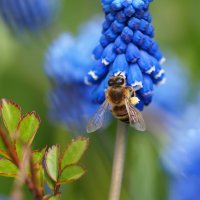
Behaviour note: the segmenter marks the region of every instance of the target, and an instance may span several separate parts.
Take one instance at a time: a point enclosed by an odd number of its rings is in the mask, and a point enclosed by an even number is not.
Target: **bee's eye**
[[[117,79],[116,83],[120,85],[123,85],[124,83],[124,79],[120,78],[118,79]]]
[[[108,83],[109,86],[112,86],[114,84],[113,80],[109,80]]]

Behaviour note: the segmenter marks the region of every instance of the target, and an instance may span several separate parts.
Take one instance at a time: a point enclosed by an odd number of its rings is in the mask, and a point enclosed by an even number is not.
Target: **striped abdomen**
[[[125,105],[121,105],[119,106],[115,105],[113,106],[111,111],[114,116],[115,117],[121,121],[127,123],[129,123],[129,118],[126,107]]]

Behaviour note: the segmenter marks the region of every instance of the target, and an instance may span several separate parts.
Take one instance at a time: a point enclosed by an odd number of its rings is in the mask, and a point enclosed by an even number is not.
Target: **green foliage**
[[[54,146],[48,150],[47,154],[46,152],[45,163],[47,171],[48,174],[51,179],[56,182],[58,180],[59,170],[59,161],[60,147],[57,145]]]
[[[28,113],[22,117],[18,125],[17,131],[19,135],[19,138],[22,142],[30,145],[32,142],[39,127],[40,123],[39,115],[38,117],[33,111],[32,113]]]
[[[21,111],[19,106],[13,102],[3,99],[2,102],[1,108],[2,116],[4,123],[6,127],[11,138],[12,138],[14,133],[15,133],[19,122],[21,118]]]
[[[71,141],[73,142],[67,146],[62,156],[61,165],[62,170],[65,166],[75,164],[79,161],[87,148],[90,140],[83,138],[80,137],[75,140]]]
[[[16,130],[17,136],[16,147],[19,158],[20,159],[22,158],[23,154],[23,144],[27,145],[31,145],[32,142],[39,127],[40,121],[39,117],[33,112],[32,113],[28,113],[21,118],[18,124],[17,131]]]
[[[46,147],[44,148],[40,151],[41,150],[33,151],[32,156],[34,165],[35,164],[42,163],[42,161],[44,157],[46,151]]]
[[[44,173],[44,169],[42,165],[43,164],[38,164],[37,166],[36,164],[34,168],[36,173],[35,175],[36,179],[35,178],[37,186],[44,192],[44,186],[45,180]]]
[[[8,155],[7,149],[5,145],[1,139],[0,140],[0,156],[4,157],[8,159],[10,158],[9,153]]]
[[[47,200],[60,200],[61,196],[62,195],[58,194],[54,196],[52,196]]]
[[[18,172],[18,170],[16,166],[10,161],[5,159],[1,159],[0,162],[0,174],[1,176],[12,177],[16,177]]]
[[[76,165],[71,165],[73,166],[66,166],[62,171],[59,179],[59,183],[61,184],[71,182],[76,180],[80,178],[85,174],[85,170],[80,166]]]
[[[63,184],[75,181],[79,179],[85,174],[85,170],[79,165],[78,164],[79,161],[82,157],[84,153],[88,146],[89,140],[86,138],[79,137],[71,142],[66,148],[61,157],[60,150],[60,146],[56,145],[49,149],[46,153],[45,159],[45,163],[47,171],[46,179],[50,188],[58,187],[62,184]]]
[[[48,186],[51,190],[54,190],[55,186],[55,182],[50,178],[46,171],[45,172],[45,180]]]
[[[67,183],[78,180],[80,178],[85,174],[85,170],[81,166],[77,164],[83,155],[88,146],[89,142],[87,138],[78,138],[72,141],[66,148],[61,157],[60,150],[60,145],[54,145],[46,152],[47,146],[41,150],[32,150],[31,145],[40,126],[40,117],[34,112],[29,113],[22,115],[20,106],[11,101],[2,99],[0,109],[4,125],[7,130],[7,133],[0,127],[0,156],[4,157],[0,159],[0,176],[12,177],[16,178],[20,177],[27,186],[34,196],[36,198],[41,200],[46,199],[56,200],[61,198],[60,188],[61,184]],[[45,195],[44,190],[44,185],[45,181],[53,191],[53,195]],[[43,166],[43,161],[44,159],[45,166]]]

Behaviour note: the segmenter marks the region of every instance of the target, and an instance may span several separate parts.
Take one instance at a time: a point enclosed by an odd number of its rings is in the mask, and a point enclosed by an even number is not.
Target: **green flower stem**
[[[120,121],[118,121],[117,133],[116,140],[114,155],[113,166],[112,172],[112,176],[110,190],[109,200],[119,200],[120,198],[121,189],[123,174],[125,157],[126,145],[127,142],[128,128],[127,124],[124,123]]]

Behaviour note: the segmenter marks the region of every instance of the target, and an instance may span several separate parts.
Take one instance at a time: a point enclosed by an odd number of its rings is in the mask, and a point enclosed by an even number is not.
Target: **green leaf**
[[[57,196],[52,196],[47,200],[60,200],[61,199],[61,195],[59,194],[55,195]]]
[[[21,121],[19,123],[17,130],[19,135],[19,139],[26,144],[31,144],[39,127],[40,123],[40,119],[38,115],[37,116],[35,112],[30,112],[32,113],[27,113],[26,115],[22,117]]]
[[[44,189],[44,169],[42,165],[43,164],[39,164],[35,167],[34,171],[35,169],[36,179],[36,183],[38,187],[42,190]]]
[[[16,177],[18,172],[18,170],[16,166],[10,161],[5,159],[0,159],[0,176],[12,177]]]
[[[32,158],[33,156],[33,162],[34,164],[38,164],[42,163],[42,161],[44,157],[46,149],[46,147],[41,150],[33,151]]]
[[[72,141],[67,147],[62,156],[61,161],[61,167],[62,169],[66,167],[68,165],[70,165],[78,163],[81,158],[86,150],[88,146],[89,142],[89,139],[87,138],[80,137],[75,140]]]
[[[40,124],[40,120],[39,116],[34,113],[36,112],[31,112],[33,113],[28,113],[24,116],[23,116],[18,125],[17,129],[18,139],[17,137],[16,147],[18,155],[21,160],[22,157],[23,150],[23,146],[24,144],[28,145],[31,145],[32,142],[38,129]]]
[[[56,183],[50,178],[46,171],[45,171],[44,175],[45,177],[45,181],[50,189],[54,190],[55,186]]]
[[[65,168],[64,168],[62,172],[58,182],[61,184],[62,184],[78,180],[79,179],[85,174],[85,170],[80,166],[76,165],[71,165],[73,166],[69,166]]]
[[[54,146],[47,151],[49,152],[46,152],[45,163],[47,172],[50,178],[56,182],[57,182],[58,178],[59,170],[59,162],[60,150],[60,146],[58,145],[56,145]]]
[[[11,138],[12,138],[17,128],[17,126],[20,120],[21,116],[21,110],[19,106],[15,103],[11,101],[4,99],[2,99],[1,106],[1,111],[4,124],[8,131]]]
[[[10,157],[7,151],[7,149],[2,141],[1,137],[0,140],[0,155],[8,159],[10,159]]]

